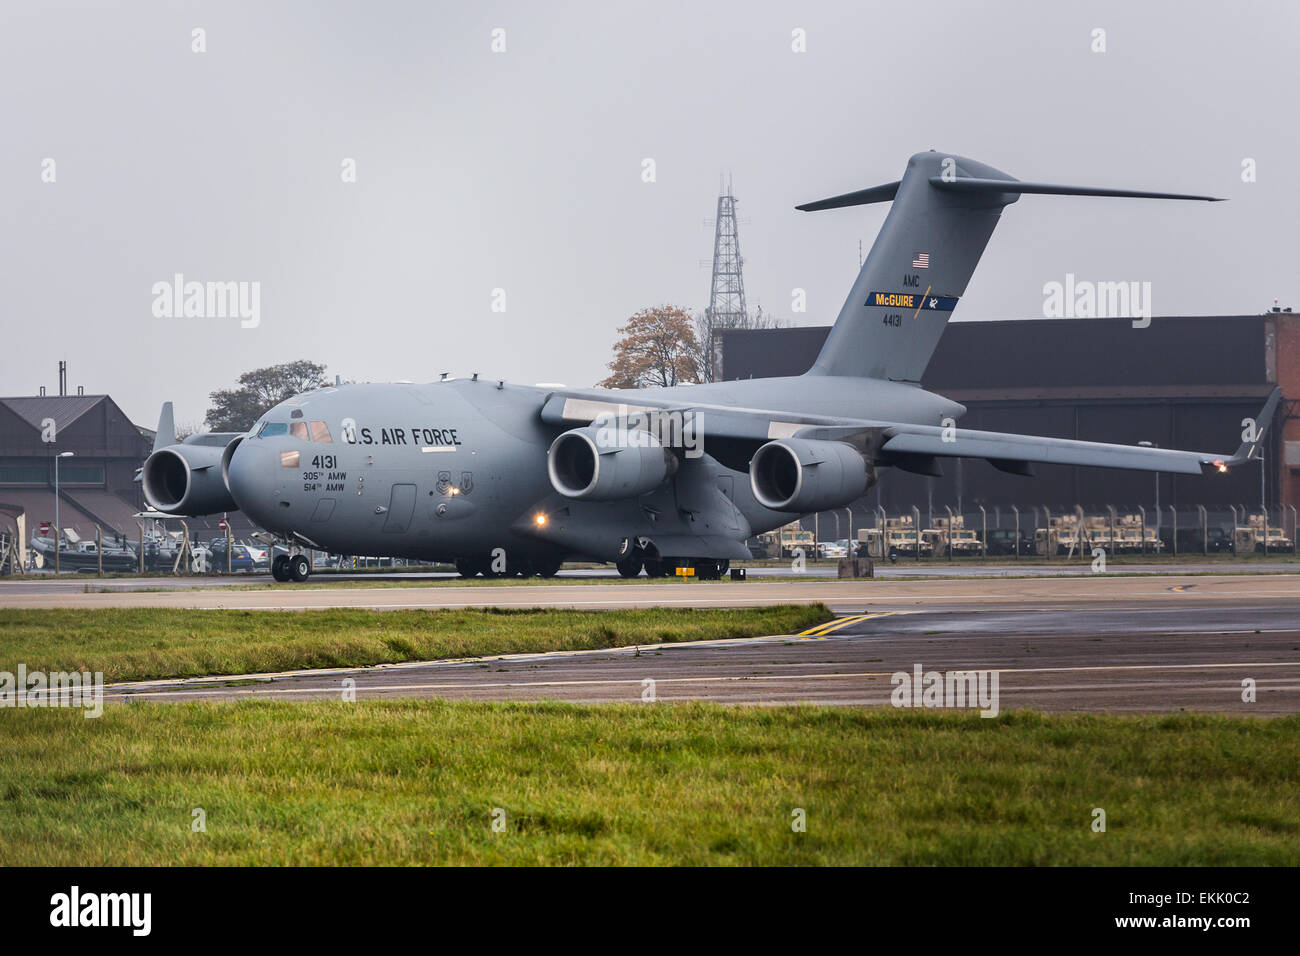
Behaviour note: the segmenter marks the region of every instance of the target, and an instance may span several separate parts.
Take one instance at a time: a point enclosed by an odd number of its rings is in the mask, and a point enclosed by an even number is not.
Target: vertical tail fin
[[[931,151],[912,155],[901,181],[799,206],[800,210],[811,211],[892,200],[893,205],[810,374],[863,377],[918,383],[1006,205],[1016,202],[1022,193],[1068,195],[1214,200],[1203,196],[1021,182],[996,169],[973,160]]]
[[[173,402],[165,402],[162,407],[152,451],[157,451],[175,443],[175,432],[173,416]]]

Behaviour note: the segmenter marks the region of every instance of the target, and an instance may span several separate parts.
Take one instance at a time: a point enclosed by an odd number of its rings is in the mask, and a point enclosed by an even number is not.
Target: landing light
[[[535,523],[538,527],[542,527],[546,526],[548,519],[546,514],[542,513],[538,513],[535,517]]]
[[[1215,462],[1217,469],[1220,473],[1225,473],[1228,471],[1228,467],[1225,463],[1221,462]]]

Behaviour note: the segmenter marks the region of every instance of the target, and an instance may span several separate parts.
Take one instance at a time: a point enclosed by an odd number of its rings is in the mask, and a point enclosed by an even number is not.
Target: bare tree
[[[695,336],[696,346],[694,358],[699,380],[705,382],[716,381],[719,373],[720,344],[715,333],[732,329],[770,329],[783,327],[782,320],[764,312],[760,304],[756,310],[741,316],[716,316],[708,310],[695,316]]]

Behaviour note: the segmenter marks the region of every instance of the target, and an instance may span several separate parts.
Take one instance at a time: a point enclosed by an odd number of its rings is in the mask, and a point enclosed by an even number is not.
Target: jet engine
[[[178,516],[199,516],[238,509],[225,483],[221,467],[224,448],[212,445],[196,445],[181,443],[170,445],[155,451],[147,458],[141,471],[142,490],[147,502],[157,511]]]
[[[869,464],[860,452],[844,442],[791,438],[772,441],[758,448],[750,463],[751,487],[756,500],[769,509],[803,514],[847,505],[862,495],[869,486]]]
[[[595,425],[568,431],[557,437],[548,451],[548,473],[555,491],[569,498],[597,501],[605,501],[640,495],[653,490],[676,472],[677,458],[671,450],[662,446],[654,435],[647,431]]]

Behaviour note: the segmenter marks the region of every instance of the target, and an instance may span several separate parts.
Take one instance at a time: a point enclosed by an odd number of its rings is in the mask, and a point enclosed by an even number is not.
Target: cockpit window
[[[295,421],[290,424],[289,431],[292,436],[305,441],[309,440],[307,424],[302,421]]]
[[[326,423],[322,421],[310,421],[310,432],[312,441],[322,443],[332,443],[332,438],[330,432]]]
[[[288,425],[285,423],[266,423],[258,433],[258,437],[271,437],[288,434]]]

